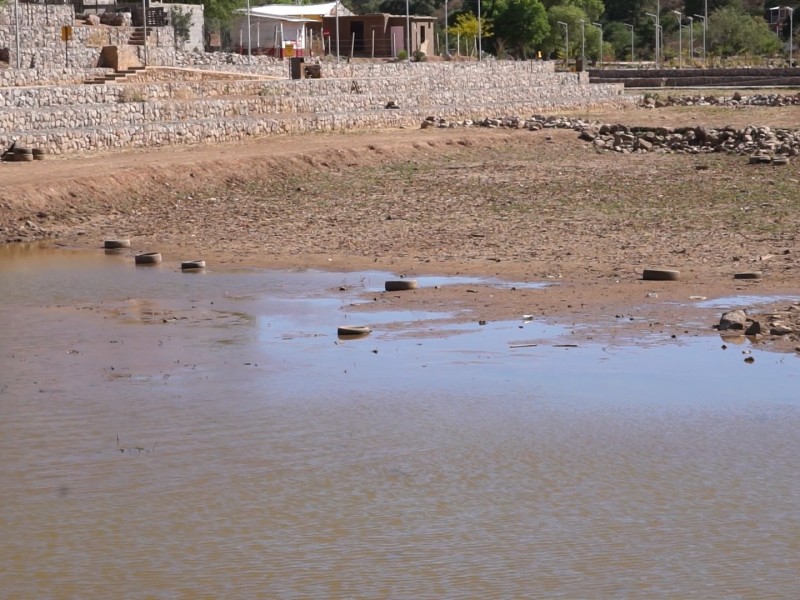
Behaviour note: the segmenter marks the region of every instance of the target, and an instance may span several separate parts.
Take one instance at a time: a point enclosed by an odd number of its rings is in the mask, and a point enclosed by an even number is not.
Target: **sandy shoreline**
[[[696,307],[697,299],[749,295],[791,297],[800,291],[799,245],[794,217],[800,192],[796,162],[784,169],[750,168],[742,157],[596,153],[572,131],[533,132],[478,130],[406,130],[271,138],[235,146],[170,149],[0,166],[0,231],[7,241],[44,239],[70,247],[99,247],[104,238],[131,238],[134,251],[161,251],[166,262],[203,258],[217,269],[240,267],[307,268],[343,271],[380,270],[410,277],[427,274],[493,277],[509,281],[554,283],[543,290],[464,286],[380,296],[381,306],[435,310],[467,309],[469,319],[496,320],[531,314],[563,323],[593,323],[594,336],[616,337],[624,321],[631,336],[656,328],[669,336],[709,334],[721,311]],[[619,120],[697,120],[698,114],[676,111],[624,111]],[[666,267],[682,271],[676,282],[642,281],[643,268]],[[747,120],[791,119],[796,113],[721,113]],[[799,343],[794,334],[760,342],[791,352]],[[755,269],[764,274],[758,281],[735,280],[732,274]]]

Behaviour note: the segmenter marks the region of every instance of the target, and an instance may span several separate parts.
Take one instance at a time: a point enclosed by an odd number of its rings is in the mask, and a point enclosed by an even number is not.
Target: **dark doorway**
[[[354,52],[364,52],[364,22],[360,21],[353,21],[350,25],[350,30],[351,36],[354,36]]]

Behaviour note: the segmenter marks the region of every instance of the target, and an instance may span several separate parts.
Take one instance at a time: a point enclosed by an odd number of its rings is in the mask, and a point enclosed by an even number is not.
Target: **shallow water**
[[[358,291],[379,288],[387,273],[252,272],[185,274],[172,265],[136,269],[129,255],[33,250],[0,253],[0,597],[41,598],[794,598],[800,586],[800,486],[795,467],[800,450],[800,370],[797,359],[744,346],[723,349],[715,336],[609,348],[573,337],[568,329],[537,322],[459,323],[452,314],[358,312]],[[345,323],[371,324],[375,333],[361,339],[340,341],[335,326]],[[751,366],[743,362],[743,350],[757,359]]]

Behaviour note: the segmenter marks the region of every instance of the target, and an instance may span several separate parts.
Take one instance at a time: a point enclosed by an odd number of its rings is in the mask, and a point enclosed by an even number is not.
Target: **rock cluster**
[[[697,154],[722,152],[730,154],[750,156],[750,162],[754,164],[787,164],[788,158],[800,155],[800,131],[766,126],[729,127],[715,128],[701,126],[685,127],[641,126],[628,126],[620,124],[603,124],[578,118],[534,115],[526,119],[517,116],[497,117],[488,117],[481,120],[450,121],[446,119],[429,116],[422,122],[421,128],[433,128],[478,127],[524,129],[535,131],[552,128],[569,129],[579,131],[579,139],[592,143],[598,151],[614,151],[622,153],[651,152]]]
[[[755,94],[747,97],[736,91],[731,97],[710,95],[682,96],[678,97],[668,96],[663,100],[656,96],[646,95],[639,105],[644,108],[660,108],[672,106],[779,106],[800,105],[800,93],[794,95],[772,94]]]
[[[592,144],[599,150],[611,150],[623,153],[638,152],[655,152],[697,154],[722,152],[730,154],[760,157],[750,161],[756,163],[765,163],[786,164],[786,160],[776,160],[775,157],[786,158],[800,155],[800,130],[793,130],[763,126],[748,126],[740,129],[733,127],[714,128],[701,126],[687,127],[630,127],[622,125],[604,124],[598,127],[592,126],[581,129],[579,138]]]
[[[743,335],[761,337],[767,336],[780,337],[787,336],[795,341],[800,333],[800,304],[793,304],[784,310],[750,316],[747,311],[739,309],[723,313],[716,328],[724,335]]]
[[[580,131],[598,126],[598,123],[576,118],[553,116],[534,115],[528,118],[522,118],[518,116],[492,117],[476,120],[451,120],[429,116],[422,122],[421,128],[442,128],[475,127],[522,129],[534,131],[556,128]]]

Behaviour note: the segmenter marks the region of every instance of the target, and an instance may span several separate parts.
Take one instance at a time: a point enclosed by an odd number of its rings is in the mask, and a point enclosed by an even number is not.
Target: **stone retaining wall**
[[[419,126],[424,117],[471,119],[510,113],[526,114],[600,105],[622,105],[634,103],[636,99],[622,95],[622,85],[587,85],[579,74],[555,73],[551,62],[466,64],[438,63],[427,64],[323,65],[325,76],[321,79],[297,80],[282,79],[154,82],[137,84],[46,86],[0,89],[0,148],[16,140],[20,145],[43,148],[49,154],[119,148],[238,140],[281,132],[321,131],[366,127]],[[384,108],[392,100],[400,109]]]

